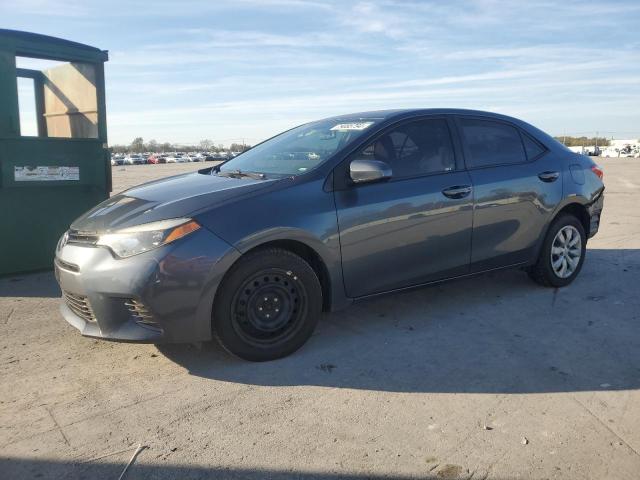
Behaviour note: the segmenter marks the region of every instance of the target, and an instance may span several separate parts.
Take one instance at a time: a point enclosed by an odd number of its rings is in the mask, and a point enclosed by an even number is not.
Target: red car
[[[149,164],[155,164],[166,163],[166,156],[163,155],[153,154],[148,157],[147,162]]]

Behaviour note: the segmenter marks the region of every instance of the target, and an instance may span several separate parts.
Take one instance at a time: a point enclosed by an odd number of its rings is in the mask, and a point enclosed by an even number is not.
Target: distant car
[[[151,154],[147,159],[147,163],[150,164],[158,164],[159,162],[159,156],[155,154]]]
[[[206,155],[204,158],[205,161],[214,161],[216,160],[214,156],[212,155]]]
[[[126,157],[125,156],[124,162],[125,164],[130,165],[141,165],[146,163],[146,158],[141,155],[137,155],[133,154],[135,155],[130,155]]]
[[[450,109],[373,111],[325,119],[293,128],[220,165],[140,185],[113,196],[75,220],[59,242],[55,256],[56,276],[63,292],[61,314],[84,335],[105,339],[154,343],[218,340],[226,350],[246,360],[263,361],[286,356],[301,347],[311,336],[323,311],[331,311],[369,297],[504,268],[525,268],[535,283],[554,288],[567,286],[578,277],[587,253],[587,240],[598,232],[604,199],[603,170],[588,157],[574,153],[542,131],[516,118],[485,112]],[[464,308],[465,292],[448,300]]]
[[[624,147],[619,150],[619,157],[622,157],[633,158],[636,154],[631,145],[625,145]]]
[[[111,156],[111,162],[112,166],[121,165],[125,164],[124,163],[124,156],[120,154],[115,154]]]

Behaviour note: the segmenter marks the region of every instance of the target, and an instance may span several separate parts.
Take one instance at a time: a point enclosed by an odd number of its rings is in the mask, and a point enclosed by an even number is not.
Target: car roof
[[[487,116],[495,118],[500,118],[511,121],[520,122],[522,120],[498,113],[486,111],[469,109],[451,108],[414,108],[412,109],[391,109],[351,113],[327,118],[327,120],[343,120],[368,119],[389,120],[397,118],[403,118],[412,116],[432,114],[449,114]]]
[[[517,118],[502,114],[486,111],[469,109],[451,108],[414,108],[412,109],[394,109],[360,112],[330,117],[324,120],[329,120],[347,122],[349,121],[378,120],[378,124],[382,126],[390,124],[403,119],[407,119],[423,115],[467,115],[484,117],[506,121],[519,126],[540,141],[546,146],[553,149],[560,148],[562,145],[545,132],[526,122]]]

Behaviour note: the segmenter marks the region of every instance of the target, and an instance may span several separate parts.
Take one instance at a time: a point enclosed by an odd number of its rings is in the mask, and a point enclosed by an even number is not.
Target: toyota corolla
[[[217,340],[231,353],[248,360],[265,361],[288,355],[303,345],[311,335],[323,311],[333,311],[368,297],[503,268],[522,267],[536,283],[549,287],[564,287],[577,277],[585,260],[587,240],[598,231],[603,202],[602,170],[587,157],[573,153],[544,132],[518,119],[487,112],[445,109],[365,112],[321,120],[291,129],[218,166],[141,185],[111,197],[74,221],[56,248],[55,271],[63,293],[61,312],[65,319],[87,336],[112,340],[159,343]]]

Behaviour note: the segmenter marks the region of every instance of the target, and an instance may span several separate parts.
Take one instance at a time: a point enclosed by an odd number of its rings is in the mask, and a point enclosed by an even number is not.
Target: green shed
[[[108,59],[107,51],[66,40],[33,33],[0,29],[0,223],[2,230],[0,237],[0,275],[52,268],[56,244],[73,219],[109,196],[111,189],[111,169],[107,141],[105,100],[104,64]]]

